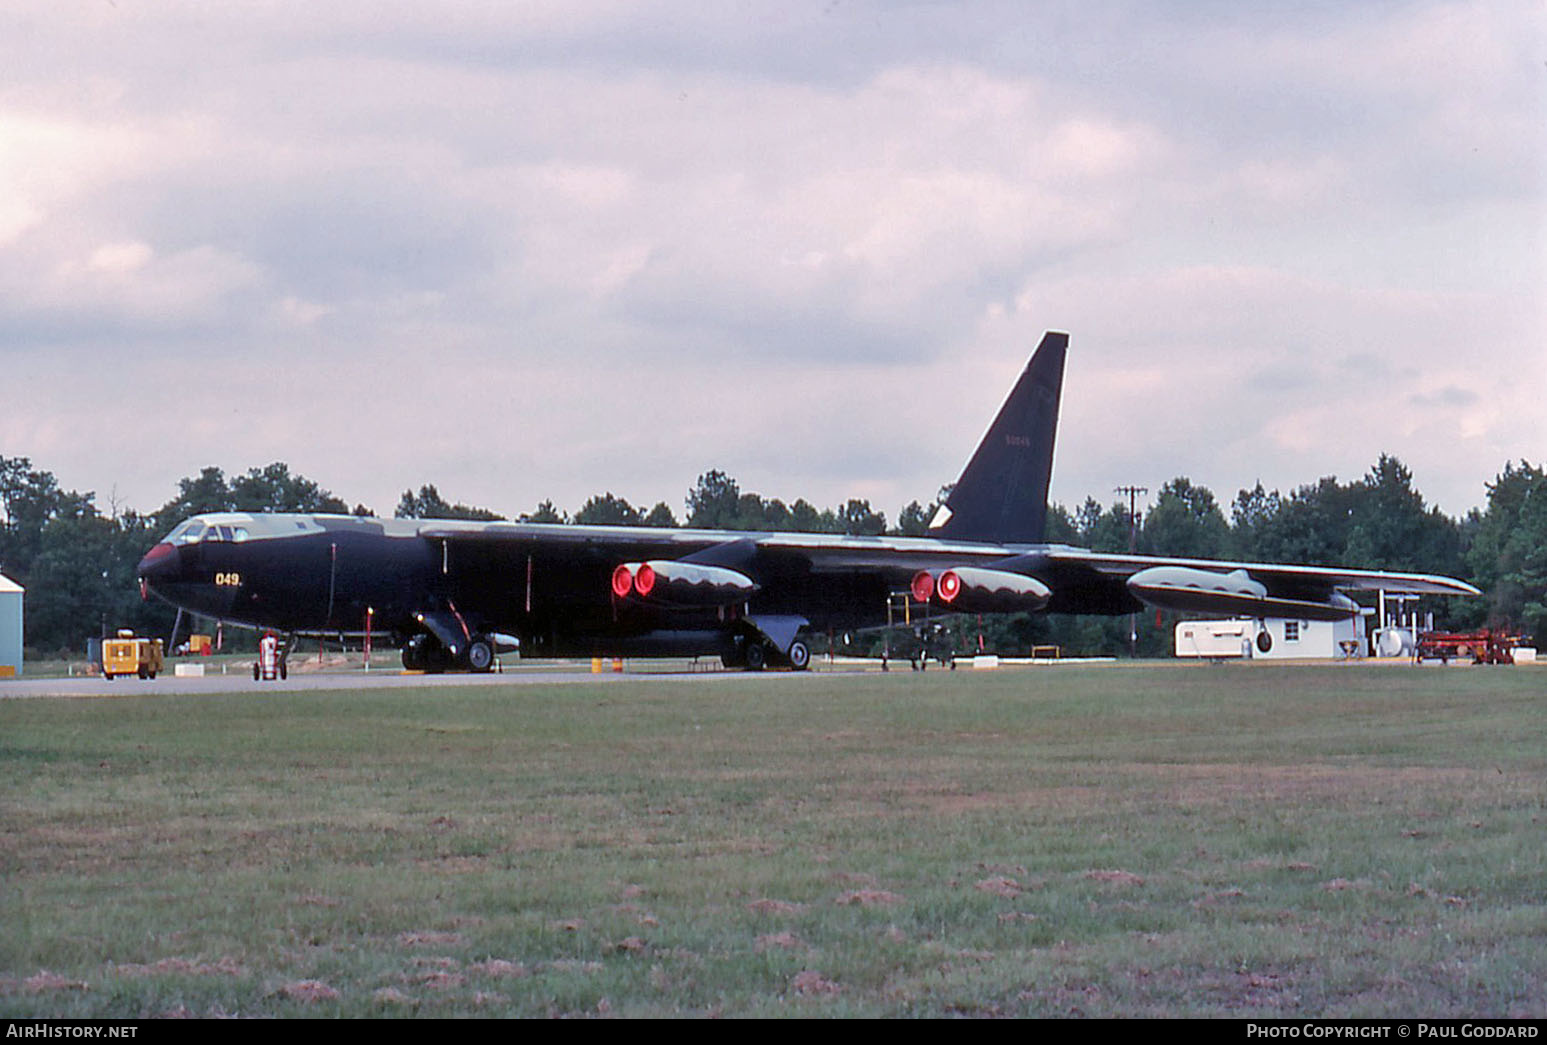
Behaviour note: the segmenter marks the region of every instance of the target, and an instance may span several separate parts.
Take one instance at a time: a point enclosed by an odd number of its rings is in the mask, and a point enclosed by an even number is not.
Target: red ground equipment
[[[271,632],[266,632],[258,642],[258,657],[253,666],[253,677],[255,681],[271,681],[277,679],[283,680],[287,678],[287,669],[285,652],[278,638]]]
[[[1475,664],[1514,664],[1513,650],[1522,640],[1522,636],[1490,629],[1467,633],[1425,632],[1419,635],[1415,656],[1419,662],[1428,659],[1438,659],[1445,662],[1466,659]]]

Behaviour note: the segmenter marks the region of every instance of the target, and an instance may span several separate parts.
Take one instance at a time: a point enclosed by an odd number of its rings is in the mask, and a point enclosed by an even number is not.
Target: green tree
[[[1232,505],[1230,541],[1233,557],[1250,561],[1268,561],[1269,555],[1264,551],[1266,532],[1273,524],[1282,508],[1282,500],[1277,490],[1267,492],[1259,480],[1252,490],[1240,490]]]
[[[86,637],[117,627],[115,598],[112,590],[115,528],[111,520],[101,517],[90,496],[71,493],[61,497],[58,509],[42,529],[39,554],[29,573],[25,637],[27,645],[46,650],[82,648]]]
[[[266,513],[296,512],[345,514],[349,510],[347,504],[311,480],[299,475],[291,475],[287,463],[275,462],[263,468],[253,468],[245,475],[230,481],[232,506],[238,511]]]
[[[1487,622],[1494,626],[1523,626],[1533,633],[1538,647],[1547,642],[1547,473],[1522,459],[1518,468],[1509,463],[1489,486],[1487,511],[1474,519],[1474,534],[1465,558],[1473,579],[1484,591],[1487,601]]]
[[[678,523],[670,507],[663,501],[657,503],[644,518],[643,522],[645,526],[659,528],[676,528]]]
[[[789,531],[791,527],[791,514],[789,509],[782,500],[775,498],[766,500],[758,499],[761,501],[759,513],[761,517],[761,528],[773,531]]]
[[[838,527],[834,513],[830,510],[819,510],[803,498],[799,498],[790,507],[790,527],[792,531],[806,533],[826,533],[837,532]]]
[[[162,603],[141,601],[135,579],[137,562],[157,537],[156,522],[129,511],[117,517],[104,517],[95,506],[93,494],[59,490],[51,474],[32,472],[29,466],[19,470],[32,490],[22,492],[14,502],[23,506],[13,521],[28,524],[24,545],[32,554],[26,563],[8,561],[5,571],[27,589],[23,642],[31,648],[46,651],[83,651],[86,637],[128,626],[143,634],[166,634],[173,612]],[[40,525],[35,509],[46,502],[47,512]]]
[[[868,500],[850,499],[844,507],[837,513],[843,533],[854,535],[883,535],[886,531],[886,522],[884,514],[873,510]]]
[[[52,473],[34,470],[29,458],[0,458],[0,504],[5,515],[0,529],[0,569],[25,587],[31,566],[41,552],[43,528],[57,512],[64,496]]]
[[[1080,536],[1075,519],[1062,504],[1054,504],[1049,506],[1045,527],[1044,539],[1049,543],[1067,544],[1074,545],[1079,544]]]
[[[557,509],[551,500],[542,501],[532,513],[524,513],[519,517],[521,522],[548,524],[561,524],[567,521],[566,515]]]
[[[1143,522],[1141,549],[1151,554],[1187,558],[1219,558],[1227,554],[1229,528],[1211,491],[1204,487],[1193,485],[1187,477],[1178,477],[1164,484]]]
[[[686,525],[695,528],[730,528],[738,514],[740,495],[739,483],[718,469],[700,475],[694,487],[688,492],[685,503],[688,512]]]
[[[451,519],[481,521],[503,521],[504,517],[490,510],[458,503],[453,504],[446,502],[434,484],[422,485],[416,495],[412,490],[404,492],[394,513],[396,518],[441,519]]]
[[[742,493],[737,499],[734,514],[725,524],[725,528],[736,530],[764,530],[773,528],[768,522],[769,506],[760,495],[753,493]],[[783,510],[783,505],[779,503],[779,508]]]
[[[622,498],[618,498],[609,491],[603,495],[591,497],[573,517],[573,522],[582,525],[608,525],[639,526],[644,524],[644,520],[639,511]]]
[[[934,503],[923,505],[914,499],[899,512],[896,532],[900,535],[914,537],[927,535],[930,522],[938,506]]]
[[[1355,493],[1350,487],[1340,485],[1334,477],[1323,477],[1316,484],[1301,486],[1288,497],[1278,500],[1278,510],[1271,516],[1261,520],[1253,536],[1258,551],[1248,557],[1264,562],[1297,563],[1328,566],[1347,565],[1344,558],[1351,526]]]
[[[236,510],[232,492],[221,469],[213,466],[204,467],[197,477],[185,477],[179,481],[179,494],[162,507],[156,515],[161,532],[167,532],[181,521],[195,515]]]
[[[1349,535],[1342,558],[1347,565],[1376,569],[1428,572],[1452,575],[1461,571],[1461,542],[1459,526],[1436,508],[1426,507],[1422,495],[1413,487],[1411,473],[1397,458],[1383,454],[1362,481],[1351,488]]]
[[[1093,497],[1087,497],[1075,514],[1073,521],[1077,539],[1073,542],[1092,551],[1115,553],[1124,553],[1130,550],[1130,520],[1127,506],[1116,502],[1104,511]]]

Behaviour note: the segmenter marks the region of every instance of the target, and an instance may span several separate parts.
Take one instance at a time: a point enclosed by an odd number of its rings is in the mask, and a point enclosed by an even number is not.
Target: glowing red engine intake
[[[657,576],[656,572],[647,562],[639,565],[634,575],[634,589],[639,597],[648,597],[655,586]]]
[[[611,580],[611,588],[614,595],[619,598],[627,598],[632,591],[634,583],[633,577],[627,564],[620,564],[613,572]]]

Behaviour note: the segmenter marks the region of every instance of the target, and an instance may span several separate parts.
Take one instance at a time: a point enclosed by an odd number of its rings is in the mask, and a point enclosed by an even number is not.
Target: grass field
[[[375,1015],[1201,1015],[1206,1016],[1547,1015],[1547,669],[1143,665],[1028,670],[305,694],[274,688],[248,695],[0,702],[0,1016]]]

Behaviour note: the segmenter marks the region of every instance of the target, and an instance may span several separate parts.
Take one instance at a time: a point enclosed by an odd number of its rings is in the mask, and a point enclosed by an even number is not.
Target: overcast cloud
[[[1543,218],[1547,59],[1537,3],[521,3],[238,3],[22,0],[0,14],[0,364],[7,379],[0,454],[30,457],[66,485],[151,511],[205,464],[236,471],[277,460],[387,515],[404,489],[433,481],[447,497],[517,514],[550,497],[569,511],[600,491],[676,508],[700,472],[718,467],[764,495],[829,503],[864,496],[889,515],[953,480],[1045,328],[1072,334],[1053,496],[1067,503],[1185,474],[1229,503],[1239,488],[1358,478],[1385,451],[1403,458],[1424,495],[1454,515],[1484,502],[1485,484],[1510,459],[1547,459],[1547,358]]]

